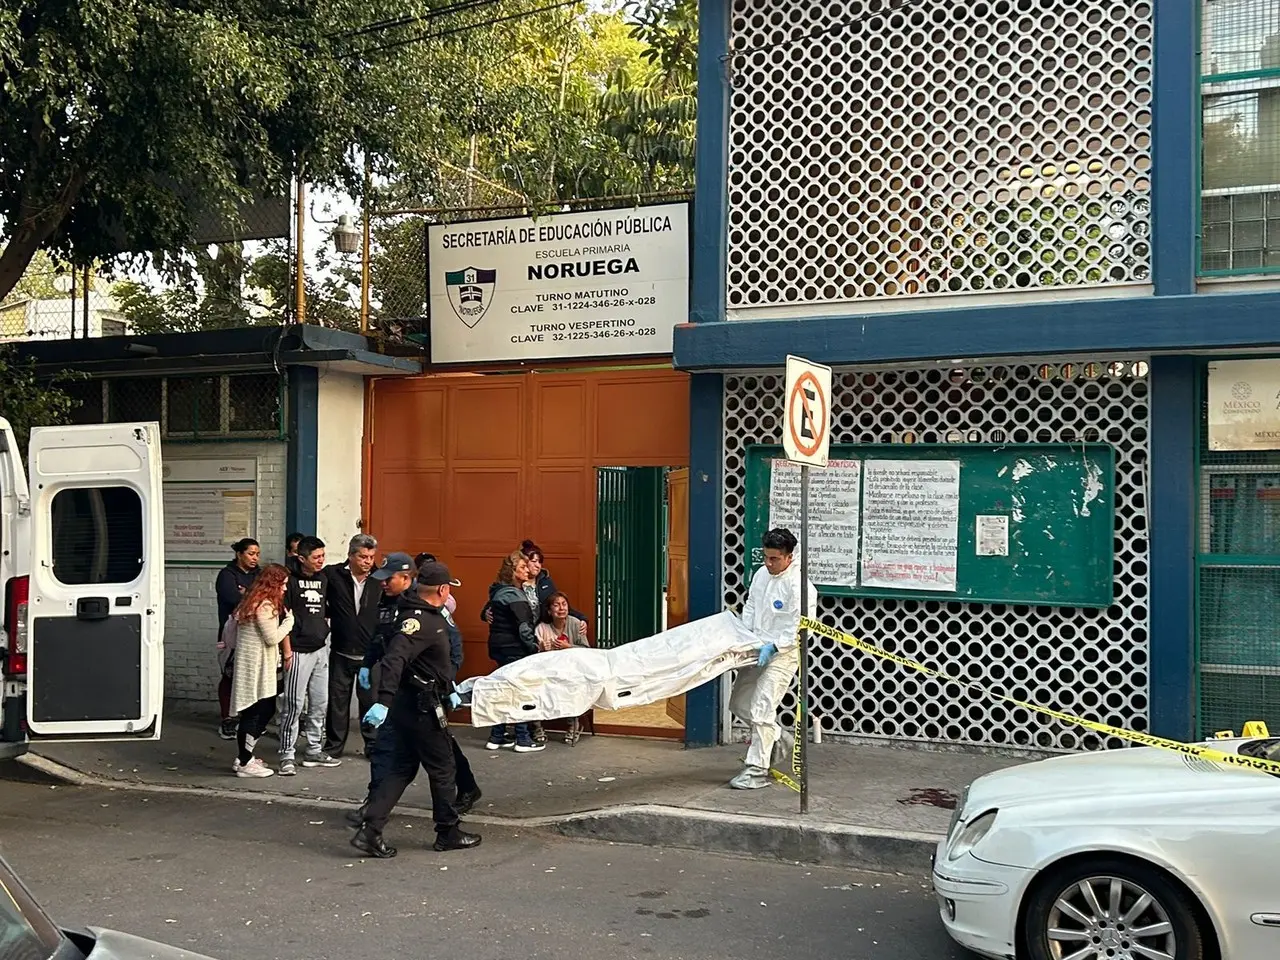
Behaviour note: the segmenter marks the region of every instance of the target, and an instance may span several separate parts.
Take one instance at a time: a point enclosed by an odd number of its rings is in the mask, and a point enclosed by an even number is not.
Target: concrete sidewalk
[[[810,745],[810,813],[800,817],[798,794],[778,784],[762,791],[734,791],[725,784],[740,767],[744,745],[692,750],[670,741],[584,736],[577,746],[564,745],[551,730],[546,751],[527,755],[483,749],[486,732],[459,726],[454,730],[472,763],[484,796],[468,819],[550,829],[571,836],[911,872],[927,869],[931,848],[946,831],[955,797],[970,780],[1019,761],[974,753],[934,752],[884,746]],[[169,710],[161,742],[48,745],[33,749],[42,770],[77,779],[192,792],[209,791],[274,801],[359,803],[367,789],[368,765],[361,753],[348,753],[338,769],[300,769],[297,776],[252,780],[233,777],[234,744],[217,738],[215,715]],[[429,815],[429,795],[424,776],[406,792],[401,811]],[[276,740],[269,731],[257,753],[274,767]],[[348,746],[361,744],[355,728]]]

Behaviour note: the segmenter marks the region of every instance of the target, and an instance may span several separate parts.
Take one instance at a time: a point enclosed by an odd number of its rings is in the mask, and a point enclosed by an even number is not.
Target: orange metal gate
[[[546,551],[547,569],[576,607],[591,614],[595,603],[596,469],[602,466],[687,466],[689,461],[689,384],[687,375],[670,370],[615,370],[593,372],[435,375],[375,381],[370,385],[365,460],[365,530],[378,538],[383,550],[430,551],[444,559],[463,584],[457,591],[457,619],[463,633],[465,653],[460,677],[486,673],[494,666],[487,656],[487,632],[478,618],[502,557],[529,537]]]

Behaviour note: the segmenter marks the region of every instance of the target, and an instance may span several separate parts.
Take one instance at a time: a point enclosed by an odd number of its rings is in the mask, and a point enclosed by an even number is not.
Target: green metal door
[[[1273,727],[1280,726],[1280,451],[1219,452],[1208,449],[1206,421],[1202,411],[1199,481],[1199,540],[1197,558],[1198,733],[1205,737],[1226,729],[1239,734],[1246,721],[1263,720]]]
[[[596,634],[598,646],[606,649],[659,633],[661,621],[664,523],[663,506],[665,468],[605,467],[597,470],[597,575]]]

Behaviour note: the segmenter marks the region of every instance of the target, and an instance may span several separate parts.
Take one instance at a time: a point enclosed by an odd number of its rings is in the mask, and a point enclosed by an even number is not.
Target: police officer
[[[374,681],[373,672],[384,655],[389,641],[398,631],[397,618],[401,598],[408,592],[411,599],[417,593],[408,589],[414,584],[415,572],[424,562],[436,562],[432,554],[419,554],[420,562],[404,553],[397,552],[388,555],[381,566],[372,573],[371,577],[381,582],[383,591],[378,610],[378,624],[356,681],[366,690],[371,689]],[[362,732],[371,737],[366,750],[370,766],[370,779],[365,799],[360,807],[347,813],[346,818],[354,827],[364,821],[369,801],[393,759],[393,737],[381,738],[376,731],[362,723]],[[469,763],[456,740],[450,733],[454,755],[458,793],[456,805],[459,815],[467,814],[482,795]],[[454,677],[462,659],[462,642],[461,635],[447,608],[443,607],[441,612],[448,623],[450,646],[450,662]],[[424,602],[419,600],[419,605],[402,614],[408,616],[426,612],[420,609]]]
[[[461,700],[453,690],[447,623],[442,613],[452,587],[459,585],[442,563],[425,563],[418,571],[414,589],[403,593],[397,607],[397,628],[378,667],[377,702],[365,713],[364,723],[380,728],[378,739],[391,739],[392,761],[368,803],[364,819],[351,842],[358,850],[377,858],[394,857],[397,851],[385,843],[381,834],[390,815],[408,785],[415,779],[419,763],[428,774],[437,837],[433,848],[438,851],[469,849],[480,844],[480,836],[462,831],[456,806],[457,790],[452,740],[447,729],[446,709],[456,709]]]

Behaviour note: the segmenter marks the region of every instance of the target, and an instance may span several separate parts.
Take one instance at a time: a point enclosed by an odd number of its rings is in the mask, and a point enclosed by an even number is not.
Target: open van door
[[[27,724],[30,740],[159,739],[163,700],[164,559],[160,430],[156,422],[33,428],[29,450],[32,546],[28,615],[27,672]]]

